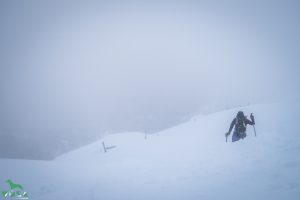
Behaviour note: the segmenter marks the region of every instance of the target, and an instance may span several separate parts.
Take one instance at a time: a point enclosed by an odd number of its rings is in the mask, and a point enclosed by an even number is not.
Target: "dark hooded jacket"
[[[253,121],[251,121],[245,117],[243,112],[241,111],[239,111],[236,117],[236,119],[235,117],[231,123],[229,131],[229,133],[231,132],[234,126],[235,126],[235,131],[238,132],[245,132],[246,130],[246,125],[254,125],[255,123],[254,119],[251,120]]]

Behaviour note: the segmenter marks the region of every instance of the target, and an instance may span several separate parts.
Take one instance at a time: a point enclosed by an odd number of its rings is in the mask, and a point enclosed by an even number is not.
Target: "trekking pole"
[[[253,125],[255,136],[256,138],[256,132],[255,125]]]
[[[227,133],[225,134],[226,142],[227,144],[227,140],[228,136]]]
[[[255,136],[256,138],[256,132],[254,118],[253,113],[251,113],[250,117],[252,121],[254,124],[252,125],[254,129]]]

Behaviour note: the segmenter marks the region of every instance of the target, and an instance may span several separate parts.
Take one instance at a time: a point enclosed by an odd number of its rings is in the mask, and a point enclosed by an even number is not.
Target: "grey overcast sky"
[[[0,132],[3,139],[0,143],[1,157],[49,158],[89,142],[106,133],[129,131],[156,131],[176,124],[195,114],[211,112],[220,109],[252,103],[264,103],[277,101],[282,99],[298,97],[300,48],[299,1],[147,1],[9,1],[2,0],[0,4]]]

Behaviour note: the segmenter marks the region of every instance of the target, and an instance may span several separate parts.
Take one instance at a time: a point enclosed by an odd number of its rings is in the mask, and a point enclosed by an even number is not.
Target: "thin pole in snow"
[[[103,140],[102,145],[104,149],[105,154],[107,152],[104,141]]]

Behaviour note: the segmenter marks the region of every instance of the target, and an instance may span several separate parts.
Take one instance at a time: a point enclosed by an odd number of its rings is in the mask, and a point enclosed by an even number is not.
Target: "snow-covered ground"
[[[110,135],[97,142],[64,155],[50,162],[0,159],[0,191],[7,189],[5,179],[10,179],[17,183],[21,183],[31,199],[46,200],[55,199],[78,200],[87,199],[94,200],[182,200],[186,199],[193,200],[227,199],[234,200],[271,200],[284,199],[295,200],[300,199],[300,145],[299,108],[288,109],[292,106],[284,106],[280,104],[271,104],[267,105],[255,105],[223,111],[203,116],[195,116],[190,121],[169,129],[146,136],[142,133],[126,133]],[[248,117],[252,111],[256,118],[256,125],[257,137],[254,136],[253,127],[247,126],[247,138],[236,143],[226,142],[224,135],[238,110],[243,110]],[[103,140],[107,146],[117,146],[104,154],[102,145]]]

